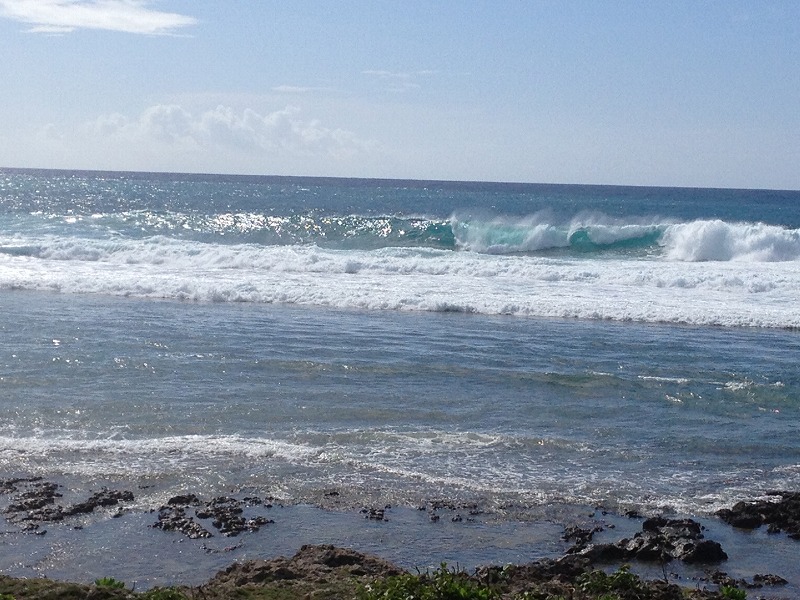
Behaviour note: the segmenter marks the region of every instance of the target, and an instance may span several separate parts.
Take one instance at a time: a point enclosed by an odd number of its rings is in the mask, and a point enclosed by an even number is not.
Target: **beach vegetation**
[[[747,595],[746,591],[735,586],[727,585],[721,586],[719,591],[722,598],[726,600],[746,600]]]
[[[635,574],[631,572],[629,565],[623,565],[615,571],[611,573],[606,573],[601,570],[594,570],[583,574],[578,578],[577,583],[578,588],[585,593],[597,595],[604,594],[599,598],[606,599],[616,598],[615,592],[640,592],[643,588],[643,584],[640,578]]]
[[[119,581],[112,577],[104,577],[102,578],[95,579],[95,586],[104,588],[121,589],[125,588],[125,582]]]
[[[449,568],[446,563],[442,563],[440,567],[432,572],[413,574],[408,573],[389,577],[372,583],[363,588],[360,595],[361,600],[494,600],[499,597],[498,592],[491,586],[477,582],[464,571],[454,568]]]
[[[139,595],[139,598],[143,600],[188,600],[188,596],[179,589],[175,587],[168,587],[162,588],[158,586]]]

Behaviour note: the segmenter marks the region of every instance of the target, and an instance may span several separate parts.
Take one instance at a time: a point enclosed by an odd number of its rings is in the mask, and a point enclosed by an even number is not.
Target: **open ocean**
[[[710,516],[715,510],[775,489],[800,490],[800,192],[43,171],[0,170],[0,478],[40,476],[81,490],[108,484],[135,490],[138,508],[157,507],[179,491],[210,494],[256,492],[302,508],[335,502],[343,510],[376,504],[412,508],[438,498],[481,505],[503,527],[562,505]],[[10,560],[7,545],[0,571],[45,573],[54,556]]]

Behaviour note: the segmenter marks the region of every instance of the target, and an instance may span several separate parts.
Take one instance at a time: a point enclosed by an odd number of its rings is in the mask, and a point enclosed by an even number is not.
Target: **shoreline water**
[[[192,539],[182,532],[158,529],[160,506],[143,511],[124,501],[50,522],[40,522],[40,527],[22,531],[29,520],[9,520],[9,505],[26,495],[24,482],[15,493],[7,485],[0,499],[7,520],[0,536],[0,575],[88,583],[106,576],[135,585],[137,590],[177,585],[196,586],[206,583],[214,574],[234,563],[293,555],[305,544],[330,544],[377,556],[406,570],[433,570],[443,562],[470,571],[482,566],[514,564],[519,565],[565,556],[575,542],[565,534],[571,527],[593,532],[593,544],[610,544],[633,537],[641,527],[643,516],[617,514],[596,506],[540,506],[539,517],[523,522],[483,511],[479,506],[436,500],[423,507],[399,506],[322,508],[318,506],[285,504],[273,498],[256,501],[244,494],[237,494],[244,518],[265,517],[261,527],[232,536],[221,535],[208,521],[195,517],[213,536]],[[720,543],[729,559],[718,563],[694,565],[675,560],[665,564],[631,560],[632,571],[647,579],[667,579],[684,587],[705,587],[715,590],[714,573],[723,572],[735,580],[752,582],[754,575],[770,573],[788,580],[788,584],[758,590],[760,597],[781,598],[800,594],[800,571],[795,560],[798,542],[782,534],[768,534],[765,527],[749,530],[736,529],[717,518],[697,518],[705,538]],[[90,490],[55,484],[65,495],[55,497],[60,507],[90,495]],[[600,562],[598,566],[613,569],[628,561]],[[187,506],[187,514],[195,515],[200,511]]]

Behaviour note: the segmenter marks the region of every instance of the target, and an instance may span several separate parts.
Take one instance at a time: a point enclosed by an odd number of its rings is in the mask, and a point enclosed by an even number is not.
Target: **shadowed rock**
[[[613,563],[623,560],[637,560],[647,562],[668,562],[672,560],[680,560],[687,563],[700,564],[712,564],[727,560],[727,555],[718,542],[703,539],[702,525],[690,519],[667,519],[663,517],[656,517],[644,520],[641,532],[636,533],[632,539],[622,539],[615,543],[605,544],[576,544],[567,553],[586,558],[594,563]]]
[[[769,533],[778,533],[784,530],[791,539],[800,539],[800,492],[769,492],[770,500],[760,500],[748,502],[738,502],[729,509],[721,509],[716,514],[724,521],[735,527],[746,529],[755,529],[765,524],[769,526]]]

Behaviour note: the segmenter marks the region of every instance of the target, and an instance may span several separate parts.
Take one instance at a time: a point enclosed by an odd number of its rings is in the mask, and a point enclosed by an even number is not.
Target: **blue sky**
[[[363,177],[800,189],[800,1],[514,1],[252,0],[0,0],[0,166]]]

